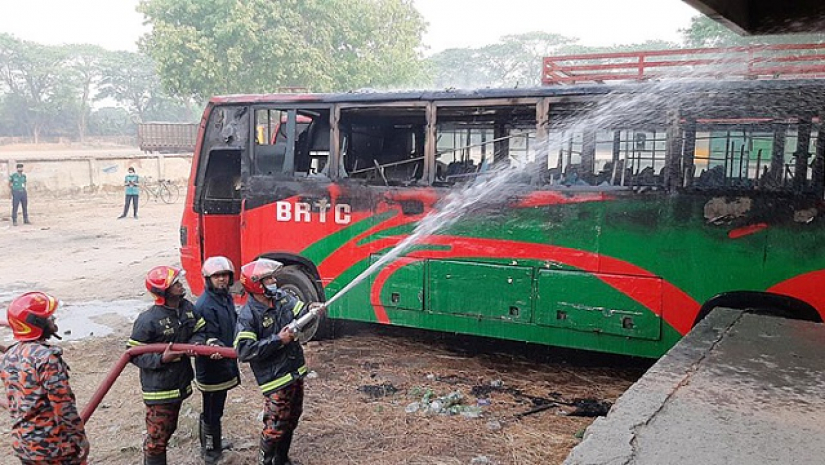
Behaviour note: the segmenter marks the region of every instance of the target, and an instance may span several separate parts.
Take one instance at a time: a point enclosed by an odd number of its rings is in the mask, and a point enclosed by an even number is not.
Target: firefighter
[[[23,464],[65,464],[70,465],[85,464],[89,449],[83,421],[77,411],[75,397],[69,383],[69,367],[62,358],[62,349],[45,342],[52,336],[58,337],[54,315],[59,303],[54,297],[41,292],[28,292],[14,299],[8,307],[7,318],[16,343],[8,348],[0,364],[0,375],[5,386],[12,423],[12,449]]]
[[[268,259],[262,258],[242,266],[240,280],[244,288],[251,296],[239,314],[234,345],[240,361],[248,362],[265,399],[262,435],[258,460],[258,465],[288,465],[292,463],[289,458],[289,451],[293,436],[303,409],[304,385],[303,379],[307,372],[302,348],[288,324],[308,312],[310,308],[316,308],[319,312],[325,310],[322,303],[314,303],[307,306],[294,296],[277,287],[277,274],[283,267],[282,263]]]
[[[236,360],[228,358],[224,359],[217,355],[210,357],[196,357],[195,362],[196,379],[195,384],[202,393],[203,411],[200,417],[199,434],[202,455],[206,464],[215,464],[220,458],[223,450],[232,446],[222,443],[221,419],[223,415],[228,390],[240,385],[240,375]],[[196,317],[204,319],[205,325],[203,330],[197,334],[194,341],[217,346],[232,347],[237,317],[233,299],[228,290],[234,281],[235,269],[230,260],[222,256],[214,256],[204,261],[202,272],[205,281],[206,289],[195,304]]]
[[[176,267],[159,266],[150,270],[145,279],[145,287],[155,298],[155,304],[139,315],[134,324],[128,345],[133,347],[145,344],[169,343],[163,354],[149,353],[133,357],[132,362],[140,368],[140,379],[146,411],[146,435],[143,446],[144,465],[167,465],[166,452],[168,442],[177,427],[179,413],[183,401],[192,394],[192,382],[194,374],[188,353],[172,349],[172,343],[189,343],[205,324],[204,320],[196,318],[194,305],[185,298],[186,292],[181,281],[184,272]]]

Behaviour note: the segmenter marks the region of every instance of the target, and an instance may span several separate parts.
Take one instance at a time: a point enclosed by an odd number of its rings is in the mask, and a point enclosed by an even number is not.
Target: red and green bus
[[[821,116],[825,106],[825,80],[680,81],[673,83],[600,84],[524,89],[377,93],[238,95],[212,98],[202,118],[180,234],[182,265],[196,276],[205,257],[227,255],[237,266],[265,255],[288,265],[281,284],[307,300],[327,300],[411,233],[426,215],[441,208],[449,194],[484,181],[494,171],[508,173],[505,187],[490,192],[455,223],[424,238],[335,301],[329,308],[329,318],[402,326],[653,358],[661,356],[715,306],[744,308],[818,321],[825,315],[825,136]],[[202,284],[193,279],[193,291],[200,294]]]

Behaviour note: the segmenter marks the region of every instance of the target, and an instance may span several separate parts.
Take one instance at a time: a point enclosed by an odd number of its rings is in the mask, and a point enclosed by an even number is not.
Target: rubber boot
[[[214,426],[204,422],[203,429],[204,427],[205,452],[203,457],[206,465],[215,465],[220,459],[222,455],[222,435],[220,422]]]
[[[234,446],[233,442],[227,439],[222,438],[221,445],[221,450],[225,451],[226,450],[232,450]]]
[[[260,449],[258,458],[257,465],[277,465],[279,462],[275,462],[277,455],[276,446],[277,448],[277,443],[270,443],[261,438],[260,445]]]
[[[165,452],[163,455],[153,456],[144,456],[144,465],[167,465],[167,458]]]
[[[202,413],[200,416],[199,423],[198,434],[200,446],[200,453],[201,459],[205,457],[206,450],[205,429],[205,423],[204,418]]]
[[[284,435],[278,443],[277,448],[277,454],[279,462],[275,462],[276,464],[285,465],[293,465],[289,457],[289,452],[293,436],[293,432],[291,431]]]

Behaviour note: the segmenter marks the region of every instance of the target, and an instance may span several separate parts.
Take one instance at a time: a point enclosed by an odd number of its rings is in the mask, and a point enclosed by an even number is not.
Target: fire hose
[[[124,369],[133,358],[140,355],[151,353],[163,353],[170,346],[165,343],[158,343],[138,346],[127,349],[112,368],[91,398],[80,415],[85,424],[102,401]],[[290,323],[289,327],[299,342],[305,342],[311,339],[317,329],[320,318],[318,318],[324,307],[313,307],[302,317]],[[224,358],[236,359],[237,355],[234,348],[208,345],[180,344],[172,344],[171,350],[190,353],[197,356],[211,356],[218,354]],[[0,397],[0,407],[8,409],[8,403],[6,399]]]
[[[124,369],[133,357],[150,353],[163,353],[169,346],[168,344],[160,343],[158,344],[149,344],[130,348],[123,354],[112,368],[91,398],[81,414],[82,420],[86,423]],[[205,345],[179,344],[173,344],[170,349],[174,351],[190,352],[195,355],[202,356],[210,356],[215,354],[219,354],[225,358],[237,358],[235,350],[228,347]]]

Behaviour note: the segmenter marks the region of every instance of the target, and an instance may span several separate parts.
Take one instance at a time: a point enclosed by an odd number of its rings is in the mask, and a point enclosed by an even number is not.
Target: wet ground
[[[307,384],[305,411],[294,447],[294,455],[304,464],[560,464],[593,418],[566,415],[577,410],[573,403],[579,399],[613,402],[645,371],[650,362],[638,360],[421,331],[350,324],[337,326],[337,339],[310,343],[306,348],[308,363],[313,372]],[[10,227],[8,220],[0,221],[0,266],[4,278],[0,285],[0,305],[3,309],[14,294],[35,289],[50,292],[63,301],[57,317],[66,359],[73,370],[71,382],[82,408],[122,353],[136,314],[151,304],[143,286],[143,276],[153,265],[178,264],[177,233],[182,205],[151,204],[141,208],[140,220],[116,220],[122,206],[121,196],[80,197],[59,199],[29,196],[33,226]],[[86,426],[93,447],[89,463],[121,465],[140,463],[140,450],[144,426],[137,368],[129,365]],[[247,367],[243,367],[243,385],[230,393],[224,429],[235,445],[222,464],[253,464],[260,427],[261,396]],[[170,454],[170,464],[197,464],[197,420],[200,409],[199,393],[186,402]],[[8,416],[0,415],[0,450],[10,453]],[[8,453],[0,455],[0,465],[18,464]],[[8,330],[0,328],[0,340],[8,338]]]
[[[825,362],[821,355],[825,349],[825,324],[745,313],[740,310],[716,309],[647,372],[619,401],[606,419],[599,419],[587,432],[586,438],[565,461],[566,465],[591,465],[625,463],[637,465],[673,465],[690,463],[714,465],[739,464],[813,465],[822,463],[825,452],[825,425],[822,421],[822,413],[825,409]]]

